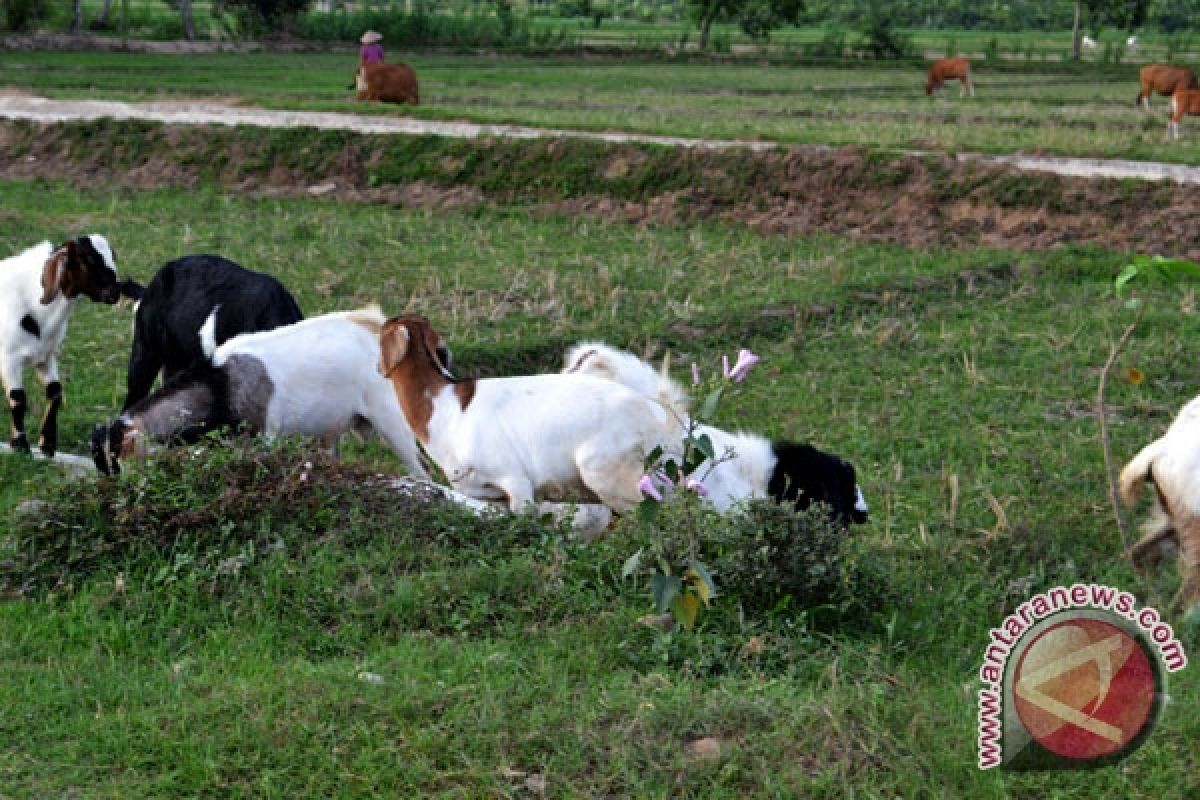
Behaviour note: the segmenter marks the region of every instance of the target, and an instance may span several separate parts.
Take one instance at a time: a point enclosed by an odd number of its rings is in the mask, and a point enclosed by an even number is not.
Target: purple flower
[[[735,382],[740,382],[744,380],[751,367],[759,362],[760,358],[747,349],[741,349],[735,366],[726,374]]]
[[[647,496],[657,501],[661,502],[663,498],[650,475],[644,475],[638,483],[638,487],[641,492]]]
[[[693,361],[691,365],[691,370],[693,385],[699,385],[701,381],[701,377],[700,372],[698,365]]]
[[[722,355],[722,373],[723,377],[728,378],[731,374],[727,355]]]
[[[702,481],[688,477],[685,482],[685,488],[694,492],[701,497],[708,497],[709,491]]]

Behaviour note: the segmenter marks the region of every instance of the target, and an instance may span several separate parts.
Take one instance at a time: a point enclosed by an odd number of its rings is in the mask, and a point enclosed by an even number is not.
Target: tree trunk
[[[196,33],[192,10],[192,0],[180,0],[179,5],[185,38],[190,41],[196,39]]]
[[[70,29],[70,34],[79,34],[82,29],[83,19],[82,0],[74,0],[73,7],[73,14]]]
[[[1075,0],[1074,5],[1074,18],[1072,34],[1072,60],[1077,62],[1081,60],[1081,30],[1080,26],[1081,20],[1081,8],[1082,0]]]
[[[92,27],[98,29],[106,29],[109,24],[109,18],[112,6],[113,0],[104,0],[101,12],[97,18],[92,22]]]
[[[712,23],[716,15],[718,5],[715,1],[707,4],[704,9],[700,22],[700,27],[698,39],[698,47],[700,51],[706,50]]]

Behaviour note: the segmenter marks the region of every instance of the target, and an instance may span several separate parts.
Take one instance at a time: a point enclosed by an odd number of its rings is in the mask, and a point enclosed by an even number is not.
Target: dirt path
[[[213,124],[270,127],[309,127],[379,134],[435,135],[458,138],[503,137],[526,139],[543,138],[579,138],[618,143],[631,142],[715,150],[739,147],[763,152],[779,146],[772,142],[711,140],[628,133],[598,132],[426,120],[403,117],[257,109],[202,102],[146,103],[142,104],[108,101],[62,101],[34,96],[0,96],[0,118],[23,119],[45,122],[100,118],[139,119],[179,125]],[[1073,177],[1135,178],[1145,180],[1170,180],[1182,184],[1200,184],[1200,167],[1157,162],[1015,155],[1001,156],[961,152],[956,158],[961,161],[975,161]]]

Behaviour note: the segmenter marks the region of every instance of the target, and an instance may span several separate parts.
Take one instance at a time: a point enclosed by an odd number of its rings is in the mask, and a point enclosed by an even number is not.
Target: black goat
[[[303,319],[303,314],[293,296],[272,276],[248,270],[229,260],[215,255],[189,255],[165,264],[144,289],[135,285],[123,285],[122,292],[138,300],[127,380],[127,395],[121,410],[126,410],[148,395],[160,370],[165,383],[191,367],[206,364],[218,345],[239,334],[274,329]]]

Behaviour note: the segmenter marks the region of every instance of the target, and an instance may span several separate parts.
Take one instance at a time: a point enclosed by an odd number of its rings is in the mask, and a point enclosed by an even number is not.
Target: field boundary
[[[154,121],[170,125],[245,125],[269,128],[311,128],[373,134],[429,135],[456,138],[581,139],[612,143],[630,143],[712,150],[744,149],[756,152],[778,149],[804,149],[816,152],[836,150],[831,146],[813,145],[791,146],[769,141],[700,139],[646,134],[416,119],[405,117],[249,108],[206,102],[133,103],[117,101],[65,101],[30,95],[0,96],[0,117],[47,123],[81,120],[113,119]],[[1162,162],[1014,154],[957,153],[956,160],[1008,166],[1024,171],[1041,172],[1068,177],[1133,179],[1200,185],[1200,167]],[[897,151],[902,155],[922,157],[941,154],[927,151]]]

